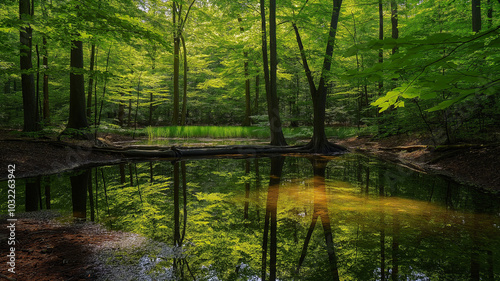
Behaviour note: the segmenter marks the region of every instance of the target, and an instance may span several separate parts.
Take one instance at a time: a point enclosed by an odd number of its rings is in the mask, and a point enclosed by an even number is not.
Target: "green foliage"
[[[327,125],[353,127],[380,126],[382,135],[391,132],[428,131],[438,142],[467,140],[471,131],[493,135],[499,130],[498,101],[500,65],[499,17],[487,18],[487,7],[483,7],[483,29],[474,35],[470,29],[471,16],[470,5],[457,1],[407,1],[398,4],[399,39],[391,38],[391,14],[389,2],[382,0],[384,40],[378,40],[379,17],[377,3],[358,0],[345,0],[341,12],[336,38],[331,71],[325,74],[328,90],[325,121]],[[6,127],[21,128],[23,123],[19,63],[19,27],[28,23],[33,27],[33,68],[30,73],[39,74],[39,100],[41,109],[43,74],[48,74],[51,120],[43,125],[60,127],[67,121],[69,94],[69,55],[70,41],[76,39],[84,41],[86,92],[90,91],[87,79],[94,80],[90,123],[101,123],[99,130],[108,130],[112,124],[127,128],[171,125],[173,81],[172,37],[174,28],[171,17],[172,1],[112,1],[92,0],[82,4],[74,0],[65,2],[55,1],[35,1],[35,15],[22,23],[18,19],[18,1],[6,1],[0,6],[0,121]],[[242,123],[245,116],[245,80],[250,79],[252,118],[253,125],[269,125],[262,67],[260,17],[258,4],[238,1],[212,0],[195,2],[184,30],[188,68],[186,126],[234,126]],[[291,22],[297,23],[314,78],[321,75],[332,1],[292,1],[278,3],[277,19],[278,59],[278,90],[280,113],[285,127],[310,127],[312,123],[312,102]],[[289,138],[301,138],[310,135],[307,128],[285,132]],[[90,45],[95,45],[97,50],[94,70],[90,71]],[[232,135],[253,135],[265,139],[264,133],[244,132]],[[500,9],[498,1],[491,1],[493,11]],[[40,65],[46,52],[49,67]],[[192,1],[175,1],[186,8]],[[248,75],[245,74],[244,62],[248,62]],[[385,114],[395,118],[387,123]],[[327,133],[332,136],[344,133]],[[378,63],[381,55],[384,63]]]

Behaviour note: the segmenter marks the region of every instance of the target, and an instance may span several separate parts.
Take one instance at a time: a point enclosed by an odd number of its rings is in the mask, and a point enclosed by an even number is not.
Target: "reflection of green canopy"
[[[96,168],[92,170],[93,191],[87,197],[86,216],[115,229],[139,233],[160,242],[162,246],[144,249],[133,256],[134,263],[149,261],[150,276],[163,276],[168,273],[179,278],[205,280],[209,277],[225,280],[257,280],[262,277],[262,268],[269,279],[274,262],[276,277],[281,280],[330,280],[337,270],[340,280],[384,280],[394,275],[412,280],[469,280],[470,276],[478,276],[482,279],[500,277],[500,268],[493,266],[499,263],[500,247],[499,199],[435,176],[419,174],[353,154],[333,158],[314,168],[308,159],[289,157],[281,161],[282,171],[269,165],[277,161],[265,158],[255,159],[216,159],[185,162],[155,162],[123,164],[118,166]],[[82,212],[81,202],[71,197],[69,177],[53,176],[51,189],[52,209],[70,210],[77,205]],[[33,198],[34,188],[27,188],[19,197]],[[26,204],[35,204],[37,200],[27,200]],[[264,237],[269,237],[267,244]]]

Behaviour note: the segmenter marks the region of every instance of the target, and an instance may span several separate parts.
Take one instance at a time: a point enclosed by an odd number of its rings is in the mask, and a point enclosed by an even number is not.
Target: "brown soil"
[[[108,231],[98,225],[88,222],[62,222],[56,213],[45,211],[38,212],[20,214],[21,217],[17,216],[18,220],[15,224],[15,245],[8,246],[8,234],[3,231],[0,235],[0,251],[2,255],[0,259],[3,269],[0,275],[0,280],[37,281],[80,280],[101,280],[104,263],[98,256],[104,251],[118,247],[128,247],[124,244],[131,244],[135,245],[145,240],[137,235],[115,231]],[[10,247],[14,247],[15,259],[15,273],[8,272],[9,265],[7,256],[10,252]],[[2,218],[0,225],[1,229],[7,229],[8,222]]]

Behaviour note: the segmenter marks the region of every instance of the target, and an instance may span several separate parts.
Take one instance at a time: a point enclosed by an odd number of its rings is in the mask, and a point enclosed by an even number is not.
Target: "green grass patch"
[[[231,126],[168,126],[164,127],[148,127],[144,129],[148,136],[149,140],[161,138],[213,138],[217,139],[232,138],[252,138],[263,139],[270,138],[270,133],[268,127],[253,127]],[[328,137],[342,138],[346,138],[362,134],[369,134],[372,129],[371,127],[366,127],[359,129],[356,127],[326,127],[326,133]],[[313,133],[313,127],[299,127],[297,128],[283,128],[283,132],[286,139],[304,139],[311,138]]]
[[[269,137],[269,133],[266,128],[258,127],[225,126],[224,127],[218,126],[169,126],[165,127],[147,127],[146,129],[149,139],[162,138],[205,138],[203,137],[212,138],[264,138]]]

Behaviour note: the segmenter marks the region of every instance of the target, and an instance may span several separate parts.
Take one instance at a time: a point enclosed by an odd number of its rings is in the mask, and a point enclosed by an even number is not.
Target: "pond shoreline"
[[[375,141],[372,140],[368,137],[355,137],[338,141],[337,143],[347,147],[353,152],[358,152],[367,155],[374,156],[385,161],[389,161],[416,171],[420,172],[437,174],[449,177],[458,182],[474,186],[487,192],[500,193],[500,175],[497,170],[500,165],[500,144],[464,144],[445,146],[435,146],[423,143],[417,139],[410,136],[395,136]]]
[[[77,221],[52,210],[42,210],[33,212],[16,213],[17,220],[16,225],[16,267],[15,274],[5,272],[9,275],[0,276],[0,280],[35,280],[44,281],[67,280],[126,280],[117,277],[124,274],[130,274],[130,270],[137,270],[132,263],[127,266],[117,266],[109,263],[125,253],[135,253],[142,247],[148,246],[151,242],[143,236],[133,233],[106,229],[103,225],[88,221]],[[7,252],[7,244],[4,237],[0,237],[5,243],[0,244],[1,252]],[[0,226],[4,228],[9,224],[1,215]],[[4,255],[0,258],[1,263],[7,263],[8,256]]]
[[[437,149],[433,146],[418,141],[414,138],[403,136],[397,136],[374,141],[369,137],[356,137],[340,140],[331,139],[330,141],[346,147],[351,151],[377,157],[420,172],[440,174],[450,177],[458,181],[478,187],[496,193],[500,192],[500,176],[497,171],[500,161],[500,148],[499,144],[487,145],[469,145],[442,147]],[[91,151],[92,143],[88,141],[76,141],[58,142],[50,140],[42,141],[35,141],[28,139],[0,139],[0,162],[5,165],[16,164],[15,178],[23,178],[56,173],[82,167],[120,163],[127,160],[119,154]],[[131,137],[116,135],[108,135],[102,139],[104,146],[114,147],[116,143],[131,142]],[[6,179],[6,172],[0,173],[0,179]]]

